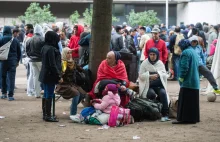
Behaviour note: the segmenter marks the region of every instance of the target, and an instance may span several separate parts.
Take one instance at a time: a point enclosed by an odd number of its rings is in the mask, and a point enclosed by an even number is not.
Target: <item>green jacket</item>
[[[180,56],[179,67],[179,77],[184,79],[183,82],[179,82],[182,89],[183,88],[198,89],[200,88],[199,72],[198,67],[199,65],[198,56],[196,52],[192,47],[189,47],[183,51],[181,57]]]

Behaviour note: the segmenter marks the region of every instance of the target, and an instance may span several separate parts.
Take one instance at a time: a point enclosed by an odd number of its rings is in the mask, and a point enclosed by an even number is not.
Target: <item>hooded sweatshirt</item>
[[[72,57],[75,58],[79,58],[79,46],[78,41],[79,43],[81,33],[85,30],[84,29],[83,26],[79,25],[76,26],[78,26],[77,33],[71,37],[68,47],[71,49],[75,49],[74,50],[72,54]]]
[[[42,58],[41,51],[44,45],[43,29],[42,28],[40,25],[36,25],[34,28],[34,35],[31,39],[27,41],[26,46],[26,51],[28,56],[31,60],[29,61],[34,62],[41,62],[42,60]]]
[[[21,55],[20,45],[19,41],[15,38],[14,38],[11,44],[8,56],[8,59],[6,60],[14,60],[18,63],[20,59]],[[3,30],[3,36],[0,40],[0,47],[7,43],[8,42],[12,39],[12,32],[10,27],[9,26],[5,26]]]

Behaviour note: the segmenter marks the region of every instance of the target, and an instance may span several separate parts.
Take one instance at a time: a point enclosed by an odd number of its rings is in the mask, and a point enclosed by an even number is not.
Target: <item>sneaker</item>
[[[80,123],[81,122],[80,117],[80,115],[78,114],[74,115],[71,115],[70,118],[73,122],[78,123]]]
[[[172,120],[170,119],[166,116],[161,118],[161,122],[164,122]]]
[[[1,99],[7,99],[7,95],[6,94],[2,94]]]
[[[213,92],[217,94],[220,94],[220,89],[215,89]]]
[[[10,97],[9,96],[8,101],[14,101],[15,100],[14,97]]]

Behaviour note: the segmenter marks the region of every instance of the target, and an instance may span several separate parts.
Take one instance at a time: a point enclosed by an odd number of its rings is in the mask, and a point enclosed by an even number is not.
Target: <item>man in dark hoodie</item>
[[[199,21],[196,25],[196,27],[199,31],[199,32],[198,36],[202,38],[204,42],[205,47],[206,49],[207,44],[205,36],[203,29],[203,27],[201,23]]]
[[[19,62],[21,55],[20,45],[19,41],[15,38],[14,38],[11,44],[10,49],[8,54],[8,58],[7,60],[1,61],[2,81],[2,94],[1,99],[6,99],[7,97],[7,75],[8,73],[9,81],[9,86],[8,91],[9,91],[8,95],[8,99],[9,101],[13,101],[14,99],[14,92],[15,84],[16,68],[19,64]],[[12,32],[10,27],[9,26],[5,26],[3,32],[3,38],[0,39],[0,47],[9,42],[12,38]]]

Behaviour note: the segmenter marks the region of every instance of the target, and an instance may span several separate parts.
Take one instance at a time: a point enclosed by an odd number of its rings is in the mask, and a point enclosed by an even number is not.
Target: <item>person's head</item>
[[[165,27],[164,23],[161,23],[161,28]]]
[[[130,35],[134,37],[136,34],[137,30],[135,29],[131,29],[130,31]]]
[[[48,45],[55,47],[57,49],[59,49],[58,44],[58,43],[60,40],[59,35],[53,31],[48,31],[45,35],[45,44]]]
[[[62,60],[65,61],[73,61],[72,56],[72,50],[70,48],[66,47],[64,49],[63,47],[62,54]]]
[[[162,30],[161,28],[161,34],[166,35],[167,34],[167,30],[163,28]]]
[[[120,34],[122,29],[122,27],[120,26],[116,26],[115,28],[116,32]]]
[[[32,24],[26,24],[25,26],[25,30],[27,34],[28,34],[28,33],[30,29],[34,29]]]
[[[199,21],[196,25],[196,28],[200,30],[198,31],[202,31],[203,29],[203,27],[201,23]]]
[[[159,34],[160,36],[159,32],[160,34],[160,29],[158,28],[153,28],[152,32],[151,30],[152,36],[152,38],[155,40],[159,40]]]
[[[119,52],[115,51],[111,51],[109,52],[108,53],[106,59],[108,65],[112,67],[116,65],[121,56]]]
[[[127,29],[123,29],[122,32],[123,36],[125,36],[129,35],[129,31]]]
[[[192,28],[192,35],[198,35],[198,29],[196,28]]]
[[[34,34],[38,35],[43,36],[43,29],[40,25],[36,24],[34,28]]]
[[[169,33],[169,37],[172,37],[170,36],[174,35],[174,31],[171,30]]]
[[[63,31],[61,32],[60,33],[60,38],[61,40],[65,40],[66,38],[65,32]]]
[[[186,49],[190,46],[190,41],[187,39],[183,39],[179,41],[181,42],[178,43],[178,45],[181,49],[182,51]]]
[[[140,34],[143,35],[146,33],[146,28],[144,27],[140,27]]]
[[[195,27],[194,24],[190,24],[189,27],[189,29],[191,29]]]
[[[150,27],[146,27],[146,31],[147,33],[151,33],[151,28]]]
[[[209,32],[209,27],[206,25],[204,25],[203,28],[204,32],[207,33]]]
[[[75,25],[73,29],[74,35],[79,36],[80,36],[83,31],[84,33],[84,29],[83,26],[79,25]]]
[[[218,25],[216,25],[213,27],[216,33],[220,32],[219,31],[219,29]]]
[[[157,48],[153,47],[154,48],[150,48],[148,52],[148,60],[151,64],[155,64],[159,59],[159,52]]]
[[[192,47],[196,47],[198,44],[198,36],[193,35],[191,38],[189,38],[190,43]]]
[[[13,29],[12,33],[13,35],[13,37],[18,37],[19,35],[19,29],[15,28],[17,29]]]
[[[176,33],[180,33],[181,30],[179,26],[177,26],[176,28],[175,26],[175,31]]]

